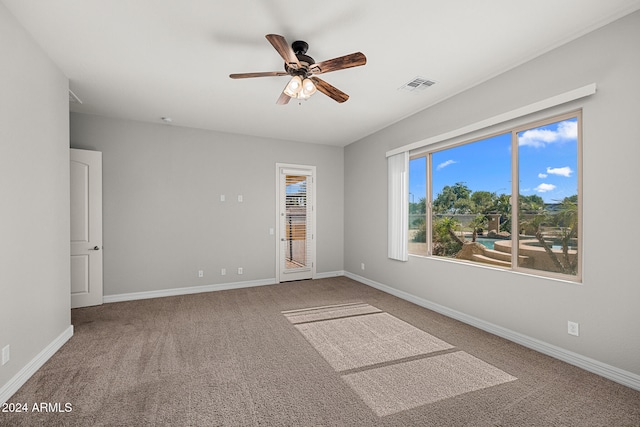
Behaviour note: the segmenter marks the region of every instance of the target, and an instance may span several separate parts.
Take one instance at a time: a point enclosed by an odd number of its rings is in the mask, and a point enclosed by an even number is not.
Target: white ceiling
[[[70,104],[71,111],[159,123],[164,115],[173,118],[172,126],[185,126],[288,140],[344,146],[558,46],[640,8],[640,0],[459,0],[455,1],[417,0],[378,1],[366,0],[326,0],[315,2],[280,0],[1,0],[69,78],[71,90],[83,101],[82,105]],[[282,34],[290,43],[299,39],[310,43],[308,54],[318,62],[360,50],[369,60],[365,66],[324,74],[322,78],[351,96],[347,102],[339,104],[319,92],[306,101],[279,106],[274,104],[288,80],[286,76],[236,80],[229,79],[229,73],[283,70],[283,61],[264,36],[269,33]],[[417,93],[398,91],[399,87],[418,76],[437,81],[435,85]]]

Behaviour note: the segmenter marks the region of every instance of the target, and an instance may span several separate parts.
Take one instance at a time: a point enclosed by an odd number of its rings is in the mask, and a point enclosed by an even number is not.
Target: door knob
[[[95,246],[89,250],[96,250],[96,251],[101,249],[98,247],[100,246]]]

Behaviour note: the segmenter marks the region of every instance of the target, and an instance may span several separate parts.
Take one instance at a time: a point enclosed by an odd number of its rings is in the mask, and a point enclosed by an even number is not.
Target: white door
[[[103,268],[102,245],[102,153],[94,151],[70,149],[71,213],[71,307],[75,308],[103,304]]]
[[[315,166],[286,165],[277,164],[278,184],[278,253],[277,276],[279,282],[296,280],[311,279],[315,277]]]

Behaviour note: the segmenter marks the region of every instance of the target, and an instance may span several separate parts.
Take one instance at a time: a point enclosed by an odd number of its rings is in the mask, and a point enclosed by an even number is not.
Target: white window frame
[[[512,158],[511,162],[512,226],[511,233],[512,239],[511,266],[508,270],[538,276],[558,279],[570,282],[582,283],[582,269],[584,252],[582,230],[583,219],[582,210],[582,186],[583,182],[582,167],[582,110],[575,110],[565,113],[556,114],[543,119],[507,128],[498,132],[492,132],[485,135],[479,135],[464,141],[439,144],[433,147],[421,147],[408,153],[410,160],[426,156],[427,201],[425,218],[427,234],[427,255],[409,253],[408,255],[414,257],[426,257],[436,259],[441,259],[484,267],[492,267],[487,264],[433,255],[432,222],[433,216],[431,202],[433,198],[432,187],[432,166],[431,155],[436,152],[472,143],[498,135],[511,134]],[[517,133],[565,120],[577,117],[578,122],[577,157],[578,207],[578,221],[577,240],[578,254],[577,275],[571,275],[529,268],[518,266],[517,258],[519,250],[518,231],[518,202],[512,195],[519,195],[518,138]],[[408,236],[404,243],[408,253]],[[405,205],[408,205],[408,188],[407,191],[407,199]],[[406,228],[408,232],[408,222]]]

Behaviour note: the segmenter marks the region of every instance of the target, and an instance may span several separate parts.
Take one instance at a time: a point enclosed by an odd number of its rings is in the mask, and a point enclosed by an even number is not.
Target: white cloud
[[[554,190],[556,187],[556,186],[552,184],[542,183],[535,188],[535,191],[542,193]]]
[[[519,137],[519,142],[518,140],[520,146],[543,147],[548,143],[551,143],[557,140],[558,136],[557,132],[552,131],[548,130],[535,129],[526,131],[521,135]]]
[[[564,121],[559,124],[557,129],[559,134],[561,138],[566,139],[577,139],[578,131],[577,125],[577,121]]]
[[[546,170],[548,174],[557,175],[566,177],[570,177],[573,172],[573,171],[570,167],[566,166],[565,167],[555,168],[553,168],[547,167],[547,170]]]
[[[548,175],[544,173],[539,173],[538,175],[538,179],[539,178],[543,179],[547,177]]]
[[[575,140],[577,137],[577,121],[565,121],[558,124],[557,129],[555,131],[547,129],[534,129],[523,132],[519,137],[519,146],[529,146],[537,148],[545,147],[548,144],[570,140]]]
[[[436,170],[440,170],[452,164],[458,163],[456,161],[452,160],[448,160],[444,162],[437,165]]]

